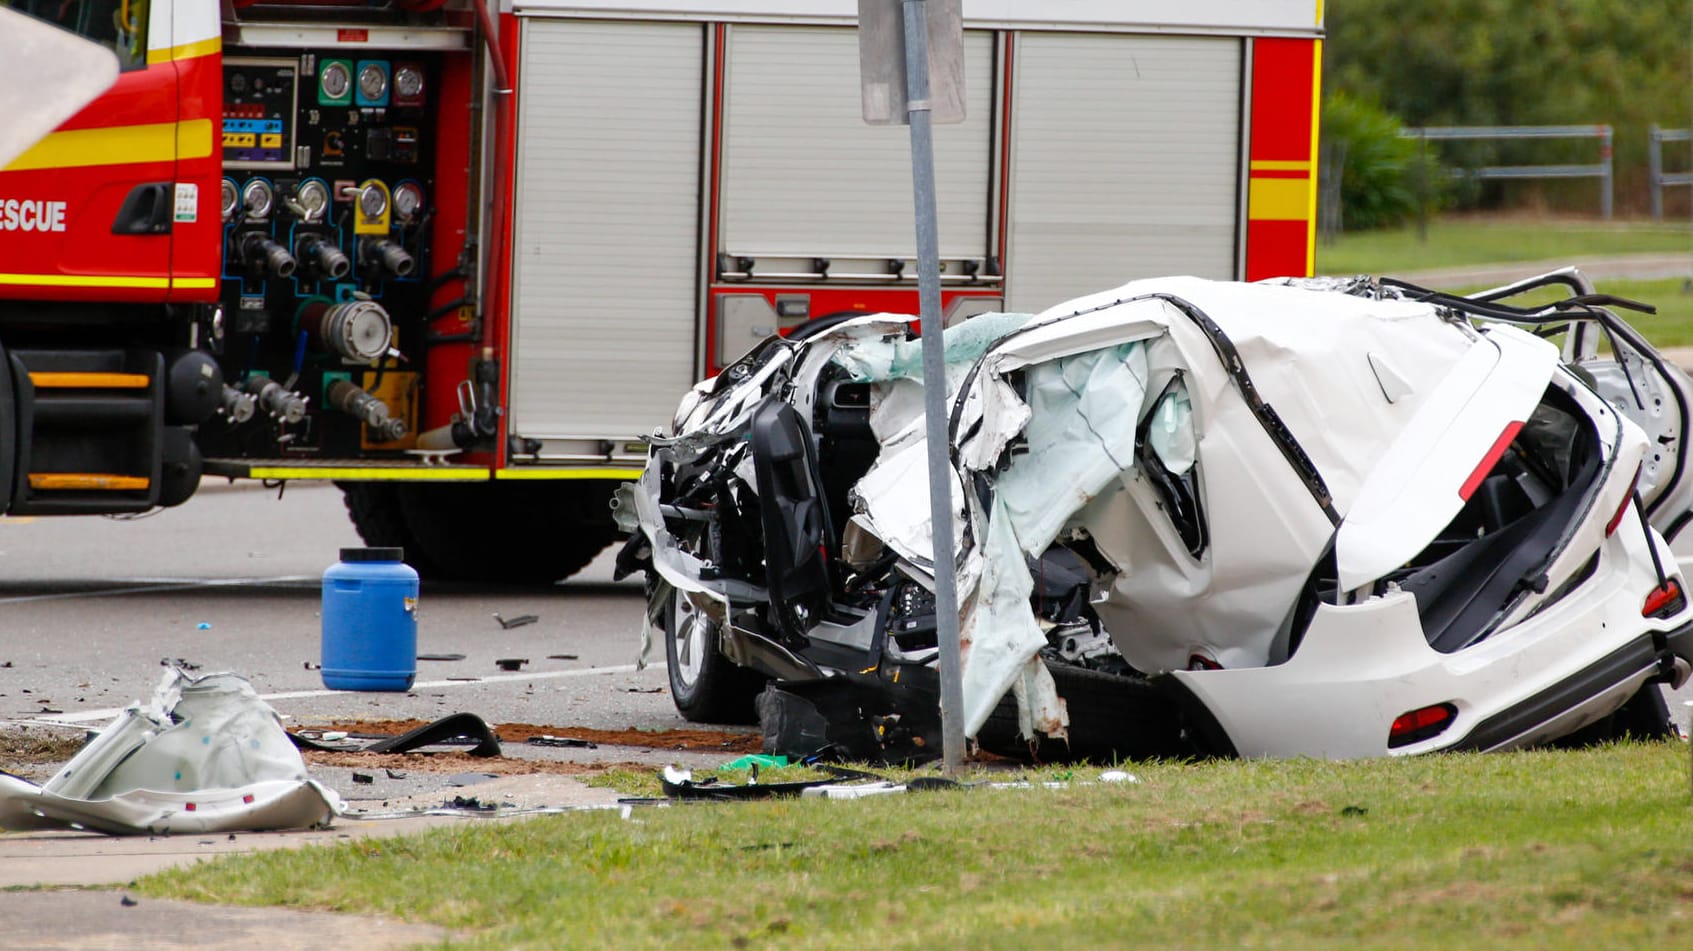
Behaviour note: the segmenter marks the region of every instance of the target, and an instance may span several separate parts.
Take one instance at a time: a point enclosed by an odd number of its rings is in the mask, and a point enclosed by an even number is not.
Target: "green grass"
[[[1445,217],[1430,220],[1426,242],[1420,241],[1415,224],[1404,228],[1344,234],[1333,245],[1318,243],[1315,266],[1319,274],[1377,274],[1506,262],[1563,260],[1571,257],[1650,253],[1693,252],[1693,240],[1686,223],[1604,222],[1574,219],[1552,219]]]
[[[1026,947],[1179,946],[1596,948],[1689,946],[1693,939],[1693,824],[1687,745],[1670,742],[1583,750],[1333,763],[1306,760],[1136,765],[1141,782],[1017,790],[973,789],[839,802],[799,800],[638,809],[629,820],[594,812],[506,823],[472,822],[411,837],[254,854],[151,876],[137,886],[146,895],[377,913],[447,926],[459,936],[455,948],[652,947]]]

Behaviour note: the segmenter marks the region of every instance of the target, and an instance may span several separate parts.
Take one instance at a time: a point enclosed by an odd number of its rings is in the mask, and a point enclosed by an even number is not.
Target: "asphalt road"
[[[450,712],[472,711],[490,722],[529,722],[549,725],[657,729],[683,726],[666,693],[663,664],[636,672],[642,602],[640,580],[612,583],[609,553],[576,578],[548,590],[425,585],[419,605],[419,653],[465,654],[463,661],[419,661],[418,684],[410,694],[326,691],[314,666],[321,658],[320,578],[342,547],[362,544],[345,516],[339,491],[329,484],[290,484],[282,498],[256,485],[210,485],[184,506],[137,520],[98,518],[0,518],[0,719],[103,724],[123,706],[152,692],[165,658],[181,658],[206,670],[230,670],[245,674],[281,713],[302,724],[337,719],[435,718]],[[504,630],[494,616],[536,615],[536,623]],[[516,673],[499,669],[497,659],[527,659]]]

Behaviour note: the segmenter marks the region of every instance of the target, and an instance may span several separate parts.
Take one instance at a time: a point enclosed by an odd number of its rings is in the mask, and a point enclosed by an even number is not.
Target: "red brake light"
[[[1467,501],[1486,478],[1503,455],[1524,425],[1524,421],[1514,421],[1507,424],[1492,446],[1460,488],[1459,493],[1461,499]]]
[[[1395,719],[1390,729],[1389,748],[1400,747],[1436,736],[1449,727],[1457,712],[1452,703],[1442,703],[1414,710],[1401,715]]]
[[[1667,618],[1681,611],[1686,603],[1686,598],[1678,580],[1672,578],[1666,580],[1647,595],[1642,610],[1642,617],[1661,619]]]
[[[1605,532],[1606,537],[1611,536],[1620,524],[1628,507],[1634,498],[1642,472],[1641,468],[1637,467],[1629,488],[1620,505],[1607,524]]]

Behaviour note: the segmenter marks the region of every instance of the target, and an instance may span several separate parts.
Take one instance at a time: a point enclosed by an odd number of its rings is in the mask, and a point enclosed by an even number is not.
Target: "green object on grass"
[[[761,769],[790,766],[789,757],[778,755],[756,754],[748,754],[722,765],[719,769],[726,770],[746,770],[755,767]]]

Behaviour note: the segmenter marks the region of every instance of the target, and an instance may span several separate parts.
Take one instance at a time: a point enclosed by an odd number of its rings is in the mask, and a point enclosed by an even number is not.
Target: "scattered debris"
[[[369,785],[374,783],[375,779],[372,774],[353,772],[351,775],[352,782],[357,785]]]
[[[470,786],[498,778],[497,774],[482,772],[472,772],[455,774],[447,778],[446,782],[447,786],[460,787]]]
[[[120,906],[125,907],[136,907],[139,903],[136,899],[126,894],[120,897]]]
[[[689,728],[659,730],[630,727],[623,729],[601,729],[592,727],[511,722],[498,724],[494,731],[501,742],[522,743],[535,736],[556,736],[564,733],[605,746],[626,746],[650,749],[712,751],[730,755],[760,752],[762,740],[757,733],[711,729]],[[399,735],[426,725],[420,719],[376,721],[338,721],[325,725],[324,729],[344,730],[362,735]]]
[[[501,669],[507,671],[517,671],[530,662],[528,658],[502,658],[496,660],[496,665]]]
[[[404,771],[390,769],[386,769],[385,772],[386,776],[391,779],[407,779],[408,773]]]
[[[548,659],[572,661],[579,659],[579,655],[573,654],[548,654]]]
[[[456,796],[451,800],[442,804],[445,808],[483,812],[492,812],[499,808],[497,804],[485,803],[475,797]]]
[[[310,671],[313,670],[321,670],[321,664],[307,660],[303,662],[302,665],[303,669]]]
[[[577,748],[597,749],[599,745],[589,740],[548,735],[532,736],[525,741],[528,745],[544,747]]]
[[[481,718],[473,714],[460,712],[417,727],[397,736],[385,737],[355,750],[370,753],[409,753],[428,746],[445,745],[472,745],[468,755],[485,758],[500,756],[500,740]],[[349,746],[328,744],[349,738],[344,731],[315,731],[301,730],[287,734],[297,748],[341,752],[349,751]]]
[[[539,619],[538,615],[528,614],[517,616],[510,619],[505,619],[498,613],[494,613],[493,616],[503,629],[507,630],[536,623]]]
[[[758,754],[748,754],[724,764],[721,768],[726,769],[751,769],[781,767],[790,765],[789,757],[780,755]]]
[[[212,629],[212,623],[202,621],[196,624],[196,630],[208,630]]]
[[[625,688],[625,693],[638,694],[660,694],[664,692],[664,687],[643,688],[637,687]]]
[[[431,661],[446,662],[461,661],[466,659],[466,655],[462,653],[429,653],[416,655],[417,661]]]
[[[193,677],[176,668],[167,668],[149,703],[132,705],[42,786],[10,775],[0,775],[0,828],[16,830],[73,829],[118,834],[200,833],[235,830],[269,830],[328,825],[341,810],[339,797],[307,776],[305,765],[273,709],[261,700],[246,679],[230,672]]]
[[[175,667],[182,670],[189,671],[196,671],[201,669],[203,665],[178,657],[174,658],[170,657],[160,659],[160,665],[166,667]]]

